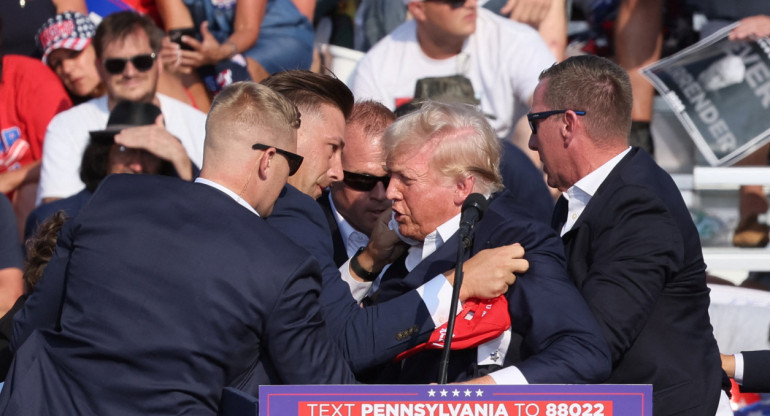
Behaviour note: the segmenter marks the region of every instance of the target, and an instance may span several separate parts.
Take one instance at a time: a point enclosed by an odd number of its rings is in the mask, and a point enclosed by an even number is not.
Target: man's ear
[[[425,5],[423,1],[411,1],[407,7],[407,11],[412,15],[414,19],[420,21],[425,21],[426,17],[424,10]],[[399,1],[397,0],[388,0],[391,1]]]
[[[572,111],[567,111],[563,116],[564,123],[563,124],[560,132],[561,132],[564,143],[565,148],[569,146],[576,137],[576,132],[579,130],[584,128],[582,121],[579,116]]]
[[[464,203],[465,199],[473,192],[475,183],[475,177],[472,175],[468,175],[468,176],[458,179],[455,185],[455,193],[453,201],[455,205],[460,206]]]
[[[275,150],[274,148],[270,148],[263,153],[259,161],[258,166],[259,177],[263,180],[268,179],[269,175],[273,173],[271,169],[276,165],[273,165],[274,161]]]

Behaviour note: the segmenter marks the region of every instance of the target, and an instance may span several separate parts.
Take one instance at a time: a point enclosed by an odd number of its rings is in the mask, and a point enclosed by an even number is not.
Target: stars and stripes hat
[[[48,19],[39,30],[36,36],[36,41],[39,47],[43,52],[42,61],[47,64],[47,57],[53,50],[62,48],[71,50],[80,51],[84,49],[90,42],[96,31],[96,26],[90,18],[78,12],[70,11],[58,14]]]

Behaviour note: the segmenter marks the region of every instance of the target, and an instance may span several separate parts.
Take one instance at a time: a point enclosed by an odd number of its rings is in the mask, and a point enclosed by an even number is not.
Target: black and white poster
[[[737,25],[731,25],[674,55],[663,59],[642,69],[643,75],[648,78],[670,106],[708,162],[713,166],[731,165],[748,155],[770,140],[770,37],[747,41],[729,41],[728,34]]]

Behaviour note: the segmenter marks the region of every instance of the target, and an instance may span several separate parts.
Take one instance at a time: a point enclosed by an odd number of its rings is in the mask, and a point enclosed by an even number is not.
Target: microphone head
[[[472,208],[478,210],[478,219],[480,220],[483,216],[487,208],[488,204],[487,200],[482,194],[478,193],[472,193],[467,197],[462,206],[461,212],[463,213]]]

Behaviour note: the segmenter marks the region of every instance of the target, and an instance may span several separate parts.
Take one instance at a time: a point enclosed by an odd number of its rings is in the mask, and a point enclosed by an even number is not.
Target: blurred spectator
[[[6,46],[0,54],[17,54],[40,58],[42,52],[35,46],[35,33],[46,20],[58,13],[62,13],[66,11],[75,11],[85,14],[89,13],[84,0],[5,0],[0,2],[0,16],[5,21],[5,25],[0,32]]]
[[[741,247],[765,247],[770,239],[768,235],[770,226],[759,222],[758,216],[767,212],[769,207],[763,185],[745,185],[740,187],[739,200],[739,220],[733,238],[733,245]],[[731,31],[729,38],[736,41],[756,39],[770,35],[770,5],[765,5],[767,15],[757,15],[742,19],[737,27]],[[768,164],[768,156],[770,152],[770,143],[762,147],[736,164],[740,166],[764,166]],[[763,279],[767,279],[766,272]]]
[[[414,97],[417,80],[428,77],[447,77],[459,75],[470,79],[482,111],[492,116],[490,121],[499,137],[505,139],[512,138],[517,145],[539,163],[536,155],[527,149],[528,129],[519,128],[514,136],[516,126],[527,127],[521,118],[528,110],[539,73],[557,61],[539,35],[528,26],[502,18],[483,8],[479,8],[477,0],[455,1],[432,1],[404,0],[414,18],[402,24],[371,49],[358,64],[353,79],[353,91],[359,99],[376,99],[392,109],[408,102]]]
[[[152,125],[161,114],[161,110],[153,104],[140,102],[122,101],[113,110],[108,121],[106,130],[90,132],[90,142],[84,151],[80,168],[80,177],[86,188],[70,197],[44,204],[38,207],[29,215],[25,227],[25,240],[32,236],[39,224],[56,212],[63,211],[68,217],[74,217],[85,204],[105,177],[113,173],[134,174],[159,174],[169,176],[179,176],[172,163],[153,153],[153,149],[147,146],[123,146],[115,143],[115,137],[123,129],[132,126]]]
[[[286,69],[309,69],[312,61],[313,39],[313,27],[308,18],[302,15],[291,0],[227,0],[223,1],[201,0],[157,0],[159,9],[167,30],[185,28],[195,28],[199,37],[183,36],[180,42],[193,50],[181,49],[180,67],[187,71],[234,58],[241,54],[245,57],[248,70],[253,80],[260,81],[270,74]]]
[[[615,27],[615,61],[628,72],[631,83],[633,96],[632,119],[632,125],[629,137],[629,144],[643,149],[652,155],[654,151],[654,146],[650,130],[654,92],[652,84],[641,74],[640,69],[660,59],[663,35],[662,31],[663,11],[663,0],[621,0]]]
[[[39,47],[43,52],[42,60],[56,73],[68,91],[73,103],[77,105],[92,98],[102,96],[106,91],[98,73],[95,61],[96,57],[94,47],[91,40],[96,30],[96,26],[89,17],[77,12],[65,12],[48,19],[39,30],[36,39]]]
[[[0,193],[5,193],[12,201],[18,223],[24,223],[29,212],[34,208],[36,190],[40,175],[40,166],[46,127],[54,115],[71,107],[71,102],[63,86],[54,73],[37,59],[16,55],[5,55],[0,60]],[[5,46],[0,38],[0,50]],[[0,20],[0,28],[4,22]]]
[[[163,114],[154,125],[128,128],[115,137],[116,143],[129,147],[140,147],[172,163],[182,179],[191,179],[196,165],[200,166],[202,160],[205,114],[185,104],[155,92],[161,67],[157,60],[163,34],[150,19],[134,12],[127,11],[109,15],[99,25],[93,40],[100,76],[107,90],[106,96],[93,99],[77,106],[59,115],[52,120],[46,133],[46,145],[44,149],[39,196],[45,202],[74,195],[85,186],[77,175],[83,152],[88,143],[88,131],[104,129],[111,109],[121,100],[151,102],[160,107]]]

